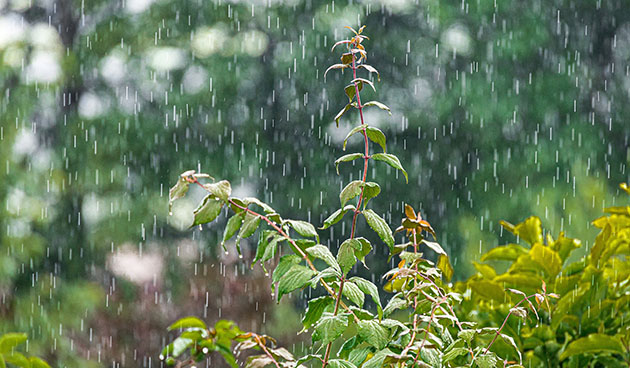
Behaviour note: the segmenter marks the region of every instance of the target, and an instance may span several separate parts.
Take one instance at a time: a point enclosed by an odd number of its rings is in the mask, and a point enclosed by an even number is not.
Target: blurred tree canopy
[[[540,216],[548,229],[583,238],[594,233],[590,221],[615,201],[617,183],[628,179],[630,96],[630,3],[610,0],[498,1],[380,0],[352,1],[94,0],[0,0],[0,117],[0,331],[26,331],[32,339],[30,348],[58,366],[150,366],[166,336],[164,328],[173,317],[193,312],[210,319],[226,317],[250,321],[258,329],[264,321],[250,311],[271,304],[267,280],[260,270],[246,271],[245,263],[218,250],[218,226],[187,231],[195,199],[177,205],[169,218],[166,193],[178,173],[193,168],[233,182],[239,195],[258,195],[288,217],[322,220],[339,206],[336,189],[359,175],[360,167],[346,167],[338,177],[331,162],[341,154],[341,143],[351,125],[347,120],[337,129],[332,118],[345,103],[338,76],[323,77],[323,71],[335,61],[329,47],[346,35],[345,25],[367,24],[371,64],[380,69],[379,98],[393,109],[393,117],[368,113],[367,122],[384,130],[410,176],[408,185],[391,169],[377,165],[374,175],[388,178],[382,203],[393,203],[379,211],[395,218],[402,212],[402,200],[420,208],[456,261],[456,277],[463,278],[471,272],[470,261],[500,242],[500,219],[517,222],[532,214]],[[235,282],[234,273],[248,273],[248,283]],[[344,227],[321,232],[328,240]],[[369,261],[378,272],[378,260]]]

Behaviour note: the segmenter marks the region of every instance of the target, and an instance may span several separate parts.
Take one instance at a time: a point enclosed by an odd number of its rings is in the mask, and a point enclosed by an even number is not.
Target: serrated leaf
[[[362,308],[364,301],[365,297],[363,292],[359,288],[357,285],[351,282],[345,282],[344,285],[342,294],[349,300],[356,305],[361,308]]]
[[[373,283],[367,280],[360,277],[353,277],[348,280],[356,285],[362,292],[370,296],[376,305],[377,307],[379,319],[383,318],[383,309],[380,300],[378,289]]]
[[[594,333],[585,337],[572,341],[561,354],[559,358],[561,361],[575,355],[586,354],[606,353],[617,354],[623,354],[625,353],[623,345],[617,337],[598,333]]]
[[[319,244],[313,246],[306,249],[306,252],[313,257],[321,259],[329,265],[339,271],[341,271],[340,267],[335,258],[328,248],[326,246]]]
[[[198,328],[207,329],[206,325],[203,321],[196,317],[192,316],[188,316],[180,319],[174,323],[169,326],[168,329],[170,331],[178,329],[194,328]]]
[[[272,275],[272,282],[277,283],[284,274],[289,271],[292,266],[298,264],[302,261],[302,258],[294,254],[289,254],[281,257]]]
[[[231,186],[229,182],[225,180],[216,183],[204,184],[204,188],[212,194],[223,201],[227,201],[231,193]]]
[[[359,238],[355,238],[361,245],[361,249],[355,249],[355,255],[363,264],[367,269],[367,265],[365,263],[365,258],[371,251],[373,249],[370,242],[366,239],[362,237],[357,237]]]
[[[26,342],[28,339],[27,335],[23,333],[6,333],[0,337],[0,354],[9,354],[13,352],[16,347]]]
[[[388,355],[393,354],[392,350],[387,349],[383,349],[383,350],[377,352],[367,361],[362,365],[362,368],[383,368],[383,364]]]
[[[334,119],[336,123],[337,127],[339,127],[339,121],[341,118],[352,106],[351,104],[347,104],[337,114]]]
[[[219,200],[211,194],[205,196],[198,208],[193,211],[194,219],[192,226],[208,223],[213,221],[217,218],[221,211],[222,205],[223,207],[223,202]]]
[[[247,213],[241,227],[237,237],[237,241],[236,243],[238,251],[240,255],[240,248],[239,244],[241,239],[247,238],[254,234],[260,224],[260,220],[261,220],[260,216],[251,214],[252,213]]]
[[[389,338],[389,331],[384,327],[377,321],[371,320],[365,320],[367,321],[360,320],[358,323],[358,334],[365,342],[374,347],[378,349],[382,349],[388,344]]]
[[[380,153],[370,156],[374,159],[378,161],[382,161],[386,163],[392,167],[398,170],[402,171],[402,172],[405,177],[407,183],[408,181],[408,177],[407,173],[402,166],[399,160],[395,155],[384,153]]]
[[[357,260],[355,254],[356,249],[361,249],[361,244],[358,240],[354,239],[347,239],[341,244],[337,254],[337,261],[341,268],[343,274],[346,274],[353,267]]]
[[[362,153],[351,153],[353,154],[348,154],[341,157],[336,160],[335,163],[337,173],[339,176],[339,164],[342,162],[347,162],[352,161],[356,159],[361,158],[364,156]]]
[[[340,198],[341,206],[345,206],[347,201],[356,197],[359,196],[365,183],[360,180],[355,180],[346,185],[340,194]]]
[[[311,278],[316,274],[316,272],[307,267],[298,264],[294,264],[288,271],[281,276],[278,282],[278,302],[282,296],[302,287],[306,286]]]
[[[309,328],[318,321],[326,309],[328,307],[334,304],[335,300],[329,296],[323,296],[318,298],[312,299],[308,302],[308,306],[304,316],[302,322],[304,329],[308,329]]]
[[[401,298],[394,296],[388,303],[384,309],[382,314],[386,317],[390,316],[394,311],[400,309],[404,309],[408,307],[408,302],[405,300]]]
[[[370,101],[363,104],[363,107],[374,106],[386,111],[391,115],[391,111],[389,107],[382,103],[378,101]]]
[[[313,225],[305,221],[295,220],[286,220],[286,224],[287,223],[299,234],[304,237],[313,237],[319,240],[319,237],[315,228]]]
[[[481,368],[496,368],[499,361],[499,358],[492,352],[487,352],[486,354],[480,355],[476,358],[476,362],[478,367]]]
[[[317,324],[315,325],[312,337],[312,342],[321,341],[324,345],[333,341],[342,335],[348,325],[348,315],[342,314],[335,316],[330,313],[324,313]]]
[[[371,182],[367,182],[364,184],[363,191],[363,207],[364,209],[369,200],[379,195],[381,190],[379,185],[377,183]]]
[[[371,209],[367,209],[362,212],[369,226],[374,230],[390,249],[393,252],[394,240],[391,230],[385,221]]]
[[[284,240],[284,238],[276,233],[274,230],[267,230],[262,232],[261,231],[259,242],[257,246],[255,258],[252,262],[252,267],[257,261],[261,261],[263,263],[270,259],[274,257],[276,252],[276,248],[279,241]]]

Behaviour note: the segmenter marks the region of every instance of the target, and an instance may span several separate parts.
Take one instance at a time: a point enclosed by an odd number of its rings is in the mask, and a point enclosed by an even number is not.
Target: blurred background
[[[235,319],[242,329],[272,334],[289,348],[300,349],[308,345],[308,335],[295,337],[304,301],[295,296],[275,306],[269,280],[259,266],[250,269],[254,242],[244,242],[244,259],[239,259],[231,243],[227,255],[217,245],[227,216],[202,229],[188,229],[194,209],[204,194],[195,188],[168,213],[168,191],[182,171],[194,169],[232,182],[235,195],[260,197],[287,218],[309,220],[318,225],[339,206],[338,190],[360,174],[360,165],[346,164],[338,177],[332,162],[342,154],[341,141],[359,119],[348,114],[337,129],[332,118],[347,102],[343,89],[352,76],[335,71],[322,78],[326,68],[340,59],[329,47],[351,33],[342,27],[367,25],[369,63],[381,71],[376,93],[364,89],[363,100],[377,99],[392,108],[392,117],[377,109],[367,111],[366,122],[382,129],[388,137],[388,152],[398,155],[409,174],[409,182],[385,165],[373,164],[369,179],[380,183],[384,191],[370,205],[394,226],[400,221],[403,203],[411,203],[433,225],[443,246],[450,252],[458,280],[470,275],[481,251],[514,240],[500,230],[499,220],[516,222],[537,214],[549,231],[583,239],[586,251],[595,234],[589,222],[617,200],[617,183],[628,180],[630,122],[630,3],[618,0],[455,0],[368,0],[364,1],[262,0],[0,0],[0,332],[17,331],[29,333],[29,352],[44,357],[55,367],[159,367],[159,350],[171,338],[165,328],[177,318],[194,313],[211,323],[221,318]],[[371,237],[377,248],[361,273],[379,283],[387,247]],[[322,241],[335,251],[349,231],[348,222],[321,232]],[[348,143],[350,153],[363,147],[358,135]],[[220,367],[218,359],[206,364]]]

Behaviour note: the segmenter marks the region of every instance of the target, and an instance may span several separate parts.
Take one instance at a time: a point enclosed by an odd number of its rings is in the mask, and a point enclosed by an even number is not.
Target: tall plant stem
[[[316,272],[318,271],[305,253],[289,235],[277,224],[266,216],[259,213],[237,203],[231,199],[229,199],[230,204],[260,218],[264,221],[289,242],[290,242],[298,253],[306,262],[311,269]],[[320,282],[330,295],[338,300],[340,299],[341,289],[338,296],[326,281],[320,278]],[[344,303],[340,300],[339,305],[353,315],[354,319],[358,321],[358,318],[352,310]],[[189,180],[190,183],[196,184],[207,191],[207,190],[196,178]]]
[[[369,145],[363,113],[363,107],[361,103],[359,87],[358,86],[358,82],[355,81],[354,84],[357,107],[359,111],[361,124],[364,127],[362,131],[364,139],[364,166],[362,180],[365,184],[367,177],[368,164],[369,156]],[[365,185],[363,185],[361,191],[354,214],[352,222],[351,233],[350,239],[354,239],[357,219],[363,199]],[[336,316],[338,312],[338,307],[341,302],[343,287],[346,280],[343,273],[340,282],[335,307],[333,315]],[[326,368],[330,357],[330,353],[332,346],[332,342],[329,342],[326,347],[325,353],[322,365],[322,368]],[[352,52],[352,63],[353,79],[356,80],[357,76],[356,55]]]
[[[401,353],[401,356],[404,356],[413,344],[416,336],[417,324],[417,315],[415,311],[418,305],[418,298],[416,294],[414,297],[414,305],[413,322],[412,335],[409,342],[406,346]],[[412,234],[414,253],[417,253],[418,245],[416,234],[416,230],[414,228]],[[414,277],[414,287],[418,286],[417,285],[417,278]],[[401,365],[402,368],[406,367],[406,362],[402,362]],[[418,268],[416,263],[415,268],[416,273],[418,273]]]

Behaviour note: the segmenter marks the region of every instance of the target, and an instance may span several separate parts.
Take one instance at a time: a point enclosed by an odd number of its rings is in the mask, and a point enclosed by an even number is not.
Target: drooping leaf
[[[370,101],[363,104],[364,107],[373,106],[375,106],[381,109],[387,111],[391,116],[391,111],[389,107],[382,103],[378,101]]]
[[[320,341],[324,345],[329,343],[340,337],[348,326],[348,316],[345,314],[334,315],[330,313],[324,313],[317,324],[315,325],[312,337],[313,342]]]
[[[43,360],[37,357],[30,357],[29,360],[31,368],[51,368],[49,364]],[[0,365],[1,367],[1,363]]]
[[[351,83],[364,83],[368,85],[375,91],[376,91],[374,84],[371,81],[364,78],[356,78],[351,81]]]
[[[389,340],[389,331],[377,321],[373,320],[360,320],[358,323],[358,332],[359,336],[369,344],[378,349],[384,348],[387,344]]]
[[[174,201],[181,198],[185,196],[189,188],[189,183],[184,177],[180,177],[177,182],[169,191],[169,212],[171,212]]]
[[[294,254],[289,254],[281,257],[272,275],[272,282],[277,283],[284,274],[289,271],[292,266],[298,264],[302,261],[302,258]]]
[[[352,106],[351,104],[348,104],[343,107],[335,117],[334,119],[336,123],[337,127],[339,127],[339,121],[341,118]]]
[[[407,173],[402,166],[399,160],[395,155],[384,153],[380,153],[370,156],[374,159],[378,161],[382,161],[394,168],[401,171],[405,177],[407,183],[408,181],[408,177]]]
[[[442,254],[445,255],[447,254],[444,250],[439,243],[425,240],[422,240],[422,244],[424,244],[438,254]]]
[[[184,353],[188,347],[189,347],[193,344],[193,340],[186,338],[178,337],[171,343],[166,346],[162,351],[162,355],[166,357],[166,356],[170,356],[177,357]]]
[[[11,364],[14,366],[21,368],[31,368],[31,366],[29,361],[23,354],[16,352],[14,352],[10,354],[4,354],[4,358],[6,362]]]
[[[397,310],[407,308],[408,304],[406,300],[401,297],[394,296],[390,300],[386,306],[383,311],[383,316],[387,317]]]
[[[308,302],[308,306],[304,316],[302,322],[304,329],[308,329],[309,328],[318,321],[324,312],[329,306],[333,305],[335,301],[332,297],[328,296],[323,296],[318,298],[312,299]]]
[[[305,221],[297,220],[286,220],[286,224],[287,223],[299,234],[304,237],[313,237],[319,240],[319,237],[315,228],[313,225]]]
[[[180,319],[168,327],[169,331],[180,329],[193,328],[198,328],[207,329],[206,325],[203,321],[196,317],[192,316],[188,316]]]
[[[500,222],[503,227],[507,230],[518,236],[518,237],[531,245],[535,243],[542,243],[543,242],[541,221],[539,217],[532,216],[517,225],[513,225],[507,222],[503,221]]]
[[[357,368],[357,366],[351,362],[345,360],[339,359],[330,359],[329,362],[328,367],[333,368]]]
[[[370,296],[376,305],[377,307],[379,319],[383,318],[383,309],[380,300],[378,289],[373,283],[367,280],[360,277],[353,277],[348,280],[356,285],[362,292]]]
[[[622,343],[617,337],[599,333],[594,333],[585,337],[572,341],[560,355],[560,359],[561,361],[575,355],[582,354],[609,353],[614,354],[624,354],[624,348]]]
[[[366,268],[368,268],[367,267],[365,263],[365,258],[371,251],[373,249],[370,242],[366,239],[362,237],[357,237],[359,238],[354,238],[360,243],[361,247],[360,249],[355,249],[355,255],[363,264]]]
[[[369,200],[379,195],[381,190],[379,185],[377,183],[371,182],[366,182],[363,188],[363,207],[364,209]]]
[[[307,267],[298,264],[294,264],[288,271],[281,276],[278,282],[278,302],[282,296],[302,287],[306,286],[310,280],[316,273],[316,272]]]
[[[209,194],[204,198],[199,206],[193,211],[194,219],[193,224],[190,226],[194,226],[211,222],[217,218],[220,213],[223,203],[213,195]]]
[[[476,359],[477,366],[480,368],[496,368],[498,363],[499,363],[499,359],[495,353],[491,352],[487,352],[487,353],[479,355]]]
[[[340,197],[341,206],[345,206],[346,202],[360,195],[363,187],[364,186],[364,182],[360,180],[356,180],[347,184],[341,192]]]
[[[327,73],[331,70],[336,69],[340,69],[342,70],[350,66],[343,64],[335,64],[327,68],[327,69],[324,74],[324,78],[326,77]]]
[[[313,257],[321,259],[325,262],[330,266],[340,271],[341,271],[340,267],[335,258],[328,248],[326,246],[319,244],[313,246],[306,249],[306,252]]]
[[[371,73],[376,73],[377,75],[377,80],[380,81],[380,73],[377,71],[378,70],[370,65],[366,64],[361,64],[357,67],[361,68],[362,67],[364,68]]]
[[[361,158],[364,156],[362,153],[354,153],[352,154],[348,154],[341,157],[336,160],[335,163],[337,173],[339,176],[339,164],[342,162],[347,162],[352,161],[356,159]]]
[[[344,90],[351,103],[352,101],[356,95],[356,88],[358,88],[359,92],[361,91],[363,87],[363,83],[362,82],[358,82],[355,88],[355,84],[351,84],[345,87]]]
[[[384,153],[386,153],[386,138],[383,132],[379,129],[375,127],[367,126],[366,128],[366,132],[369,139],[373,142],[377,144],[382,148]]]
[[[284,238],[276,233],[274,230],[268,230],[261,232],[259,242],[257,246],[255,258],[252,262],[252,268],[256,262],[261,261],[261,263],[265,262],[275,256],[277,246],[278,242],[284,240]]]
[[[363,292],[361,291],[357,285],[351,282],[345,282],[342,293],[345,297],[360,308],[362,308],[364,301],[365,296]]]
[[[350,131],[346,136],[343,143],[343,150],[345,151],[348,140],[350,137],[359,132],[365,130],[363,129],[367,129],[368,126],[364,124],[360,125],[355,126],[353,129],[350,130]]]
[[[437,267],[441,270],[444,277],[446,281],[450,281],[454,273],[454,270],[451,264],[448,256],[444,254],[440,254],[438,258]]]
[[[225,247],[225,242],[233,237],[237,233],[240,228],[243,221],[243,216],[240,214],[235,214],[228,220],[226,226],[224,230],[223,238],[221,244],[224,249]]]
[[[385,221],[372,210],[371,209],[367,209],[362,212],[369,226],[374,230],[390,249],[393,252],[394,240],[391,230]]]

